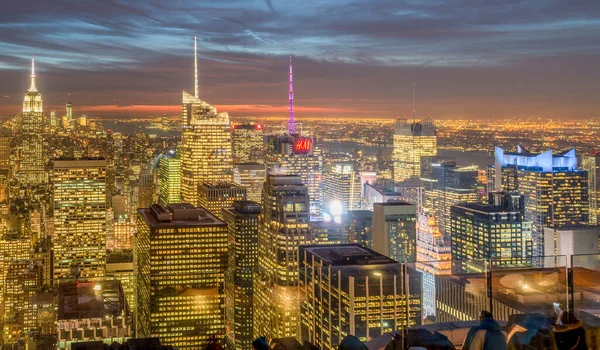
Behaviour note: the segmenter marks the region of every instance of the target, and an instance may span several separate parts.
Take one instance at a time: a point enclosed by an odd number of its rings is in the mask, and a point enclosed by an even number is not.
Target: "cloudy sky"
[[[288,55],[294,56],[295,86],[297,116],[352,117],[391,117],[411,114],[411,81],[416,81],[418,114],[437,118],[552,117],[595,117],[599,115],[600,49],[600,1],[570,0],[563,1],[459,0],[290,0],[112,1],[0,0],[0,116],[19,112],[24,92],[27,88],[31,55],[35,53],[38,82],[47,111],[54,109],[61,115],[70,92],[77,114],[135,116],[180,113],[181,90],[193,91],[193,37],[198,36],[200,97],[235,116],[258,115],[286,115]]]

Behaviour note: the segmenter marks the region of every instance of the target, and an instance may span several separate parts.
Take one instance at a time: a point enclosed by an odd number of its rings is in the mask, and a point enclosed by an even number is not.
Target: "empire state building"
[[[44,183],[46,179],[44,168],[43,141],[43,131],[44,126],[43,117],[43,103],[41,95],[36,86],[35,64],[33,57],[32,60],[31,85],[24,97],[22,117],[22,144],[20,168],[18,173],[18,177],[21,183],[28,185],[35,185]]]

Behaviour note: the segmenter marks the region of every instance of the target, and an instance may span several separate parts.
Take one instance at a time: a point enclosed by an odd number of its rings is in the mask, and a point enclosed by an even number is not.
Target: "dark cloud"
[[[61,106],[69,91],[81,106],[124,105],[178,105],[182,89],[192,88],[192,36],[199,36],[200,88],[203,97],[214,104],[249,106],[237,110],[251,113],[253,105],[285,106],[286,101],[287,55],[295,55],[297,104],[305,106],[363,113],[373,112],[374,116],[395,116],[409,110],[410,81],[418,81],[419,113],[436,117],[479,116],[594,116],[600,104],[596,100],[597,64],[600,54],[600,1],[549,1],[465,0],[461,1],[331,0],[326,2],[300,1],[238,1],[228,0],[193,2],[147,1],[134,2],[102,1],[81,3],[37,0],[24,3],[5,1],[0,4],[0,95],[11,97],[0,100],[0,114],[13,114],[27,85],[28,58],[35,53],[39,69],[39,84],[47,107]]]

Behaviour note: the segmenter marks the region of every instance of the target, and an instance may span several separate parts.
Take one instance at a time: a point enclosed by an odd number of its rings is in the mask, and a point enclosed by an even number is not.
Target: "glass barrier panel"
[[[512,259],[502,258],[491,259],[491,273],[492,306],[490,310],[507,334],[509,343],[518,346],[532,346],[536,348],[545,348],[552,345],[552,336],[551,329],[557,318],[557,311],[566,307],[569,296],[567,268],[567,256],[557,256],[536,257],[529,261],[515,263]]]
[[[487,286],[489,275],[489,265],[485,260],[453,261],[449,259],[439,260],[426,259],[424,254],[420,254],[421,261],[414,263],[406,264],[407,278],[410,282],[411,290],[417,295],[412,297],[420,298],[420,320],[410,325],[403,337],[406,347],[429,347],[436,346],[461,347],[469,330],[478,324],[479,313],[489,307],[489,292]]]
[[[583,322],[587,332],[591,333],[587,340],[593,341],[592,344],[586,344],[591,348],[590,346],[600,346],[600,339],[598,330],[600,326],[600,254],[595,254],[591,255],[573,255],[571,258],[572,286],[571,303],[575,317]]]

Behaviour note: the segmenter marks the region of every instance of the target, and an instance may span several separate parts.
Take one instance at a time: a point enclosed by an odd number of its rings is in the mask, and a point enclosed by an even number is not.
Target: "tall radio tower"
[[[296,125],[294,116],[293,103],[294,98],[293,85],[293,79],[292,60],[292,56],[290,56],[289,80],[289,113],[288,130],[290,135],[296,134]]]

